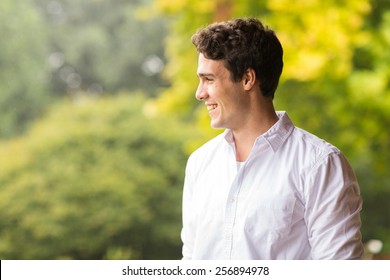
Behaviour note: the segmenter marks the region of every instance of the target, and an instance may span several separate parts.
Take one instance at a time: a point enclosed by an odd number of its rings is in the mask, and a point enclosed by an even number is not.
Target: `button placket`
[[[239,194],[241,189],[243,169],[241,169],[237,174],[232,184],[230,192],[228,198],[226,206],[225,227],[226,254],[228,259],[231,259],[233,255],[234,241],[234,229],[237,213],[237,207]]]

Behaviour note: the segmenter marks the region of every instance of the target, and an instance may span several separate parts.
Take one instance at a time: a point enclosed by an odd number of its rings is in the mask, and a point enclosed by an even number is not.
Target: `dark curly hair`
[[[241,80],[246,71],[251,68],[255,71],[256,75],[260,82],[260,89],[263,95],[273,98],[279,81],[283,66],[283,49],[278,39],[273,31],[256,19],[252,18],[246,18],[244,19],[236,19],[228,21],[215,23],[198,30],[192,37],[192,42],[195,46],[198,52],[203,54],[206,58],[214,60],[223,60],[227,69],[230,71],[232,80],[236,82]]]

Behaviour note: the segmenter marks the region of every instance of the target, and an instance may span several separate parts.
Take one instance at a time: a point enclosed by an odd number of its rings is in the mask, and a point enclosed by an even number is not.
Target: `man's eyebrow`
[[[215,75],[211,73],[197,73],[197,76],[200,77],[215,77]]]

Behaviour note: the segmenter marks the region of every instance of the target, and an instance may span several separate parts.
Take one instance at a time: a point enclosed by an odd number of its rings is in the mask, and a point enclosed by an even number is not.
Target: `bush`
[[[23,138],[4,143],[0,146],[0,242],[0,259],[171,259],[180,258],[181,196],[185,162],[187,156],[183,149],[183,144],[192,134],[182,122],[166,117],[153,117],[145,114],[145,98],[137,96],[121,96],[114,99],[84,100],[78,103],[67,102],[56,106],[48,117],[40,122]]]

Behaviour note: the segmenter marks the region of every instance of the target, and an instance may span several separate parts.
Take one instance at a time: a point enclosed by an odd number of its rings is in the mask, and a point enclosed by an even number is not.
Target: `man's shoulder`
[[[198,148],[190,155],[189,160],[198,160],[205,159],[211,157],[213,157],[218,150],[222,147],[225,141],[224,137],[225,133],[221,133],[206,142]]]
[[[205,152],[210,152],[210,151],[220,147],[222,142],[224,141],[224,137],[225,133],[222,133],[210,139],[203,144],[192,153],[193,154],[201,154]]]
[[[335,153],[340,153],[339,149],[331,143],[308,131],[299,127],[295,126],[289,117],[286,112],[278,111],[278,115],[281,122],[279,128],[281,135],[288,135],[287,140],[286,147],[290,153],[294,153],[294,151],[300,154],[302,153],[307,154],[317,154],[315,155],[323,154],[323,155]]]
[[[209,165],[213,162],[218,161],[221,149],[223,145],[224,139],[224,133],[223,133],[211,139],[195,150],[189,157],[187,162],[187,166],[186,170],[187,174],[191,173],[195,176],[194,174],[198,174],[203,170],[207,169]]]
[[[301,151],[305,151],[310,154],[311,154],[317,158],[326,157],[332,154],[341,154],[340,150],[335,146],[327,141],[301,128],[295,127],[295,128],[291,136],[292,136],[294,143],[299,147]]]

